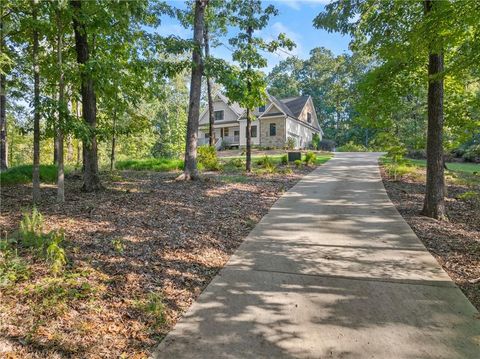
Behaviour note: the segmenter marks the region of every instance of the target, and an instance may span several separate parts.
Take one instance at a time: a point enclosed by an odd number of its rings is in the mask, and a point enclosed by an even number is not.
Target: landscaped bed
[[[420,162],[409,162],[395,182],[392,176],[383,169],[382,173],[383,181],[390,198],[404,218],[424,244],[473,304],[480,310],[480,176],[474,173],[480,173],[480,165],[469,164],[463,167],[459,164],[446,164],[453,171],[447,171],[446,177],[448,188],[446,202],[449,221],[438,221],[420,215],[423,203],[425,187],[425,169]]]
[[[259,171],[261,166],[255,165],[255,174],[247,176],[240,170],[203,174],[203,181],[187,182],[174,180],[179,172],[163,173],[148,171],[125,171],[101,175],[106,189],[97,193],[80,192],[81,178],[74,174],[68,176],[66,183],[66,203],[59,209],[55,203],[55,185],[42,185],[42,200],[37,209],[44,215],[42,231],[46,233],[63,228],[65,232],[65,249],[68,261],[64,269],[55,276],[48,265],[26,248],[18,245],[18,265],[24,267],[9,268],[17,277],[0,283],[0,355],[15,358],[43,358],[66,357],[99,358],[145,358],[170,329],[225,263],[253,227],[281,195],[315,167],[293,166],[270,173]],[[3,237],[15,238],[24,211],[31,210],[31,185],[26,185],[3,186],[0,225]]]

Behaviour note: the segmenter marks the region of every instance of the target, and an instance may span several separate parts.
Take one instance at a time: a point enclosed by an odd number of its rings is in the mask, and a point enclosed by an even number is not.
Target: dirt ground
[[[438,221],[420,215],[423,203],[425,188],[425,169],[419,167],[415,173],[406,176],[395,182],[382,170],[383,181],[390,198],[396,206],[398,210],[426,247],[438,261],[453,280],[462,290],[476,308],[480,310],[480,203],[478,199],[472,198],[468,199],[463,197],[465,193],[479,190],[476,180],[465,181],[462,175],[447,176],[447,182],[448,188],[446,202],[448,217],[448,221]]]
[[[44,231],[63,228],[66,234],[66,250],[68,262],[65,272],[58,277],[52,276],[44,262],[34,259],[25,249],[19,248],[19,254],[27,261],[30,274],[29,278],[12,285],[0,287],[0,357],[19,358],[50,358],[63,357],[100,358],[144,358],[175,323],[225,263],[249,232],[282,194],[313,168],[304,167],[289,174],[234,176],[206,175],[203,181],[193,182],[174,181],[176,174],[164,174],[151,172],[122,172],[102,178],[107,189],[97,193],[84,193],[80,191],[81,179],[74,176],[67,179],[65,204],[59,209],[55,203],[55,186],[42,187],[42,201],[38,207],[44,218]],[[17,230],[24,210],[31,208],[31,187],[24,185],[3,187],[0,224],[3,239]]]

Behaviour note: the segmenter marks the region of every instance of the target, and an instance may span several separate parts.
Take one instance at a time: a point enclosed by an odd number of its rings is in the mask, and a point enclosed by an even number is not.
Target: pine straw
[[[382,170],[383,181],[390,198],[398,210],[426,247],[476,308],[480,310],[480,208],[478,200],[466,200],[459,197],[467,191],[480,190],[477,180],[467,186],[459,181],[447,176],[447,182],[448,186],[446,202],[448,217],[449,221],[439,221],[419,215],[422,208],[425,190],[425,168],[416,168],[415,172],[395,182]],[[460,179],[463,174],[458,174]]]
[[[69,263],[64,276],[57,278],[52,277],[42,262],[27,258],[32,273],[30,279],[8,287],[0,288],[0,356],[15,358],[43,358],[70,357],[93,358],[145,358],[202,291],[254,226],[286,189],[294,185],[309,169],[303,168],[289,175],[281,174],[243,177],[242,183],[227,181],[216,175],[208,175],[204,181],[194,182],[174,181],[175,174],[165,174],[149,172],[123,172],[119,175],[102,179],[107,189],[97,193],[83,193],[79,190],[81,183],[80,178],[73,176],[67,180],[66,202],[60,210],[55,204],[55,186],[45,186],[41,189],[43,201],[38,207],[45,219],[45,231],[65,228]],[[2,188],[1,230],[11,233],[18,228],[22,210],[30,207],[31,187],[24,185]],[[143,309],[152,292],[163,298],[165,322],[159,320]]]

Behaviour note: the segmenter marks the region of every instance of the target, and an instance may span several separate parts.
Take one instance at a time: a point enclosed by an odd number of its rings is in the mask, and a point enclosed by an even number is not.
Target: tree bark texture
[[[206,77],[207,91],[208,102],[209,124],[209,146],[215,146],[214,129],[214,111],[212,93],[212,85],[211,80],[209,76]],[[204,27],[204,38],[205,58],[208,59],[210,55],[209,38],[209,28],[207,22]]]
[[[32,16],[34,24],[33,27],[33,37],[32,60],[34,79],[34,96],[33,100],[34,122],[33,154],[33,163],[32,184],[33,188],[32,192],[33,202],[36,203],[40,200],[40,129],[40,79],[38,59],[39,45],[39,35],[36,23],[37,19],[37,0],[32,0]]]
[[[57,202],[62,203],[65,201],[64,174],[64,133],[63,129],[64,125],[64,105],[65,98],[64,94],[65,90],[63,67],[62,51],[63,49],[63,38],[60,14],[57,13],[58,30],[59,32],[57,38],[57,63],[59,70],[59,78],[58,108],[59,106],[58,114],[57,133],[56,131],[57,157]]]
[[[190,96],[187,129],[186,148],[185,157],[185,162],[183,178],[186,180],[193,180],[198,179],[197,158],[197,139],[198,125],[200,110],[201,83],[203,70],[202,57],[202,46],[205,8],[209,2],[206,0],[195,0],[194,32],[194,38],[195,47],[192,56],[192,67],[190,91]]]
[[[96,98],[93,79],[91,75],[85,68],[89,60],[89,47],[85,23],[81,22],[82,16],[82,10],[81,1],[77,0],[72,0],[70,3],[74,13],[73,20],[73,26],[75,37],[75,45],[77,56],[77,61],[81,68],[81,86],[82,108],[82,114],[84,120],[90,128],[90,135],[88,140],[83,143],[84,156],[84,169],[83,173],[84,177],[84,181],[82,189],[87,192],[95,191],[102,188],[98,170],[97,142],[96,133]]]
[[[5,73],[0,73],[0,172],[6,170],[8,167],[8,156],[7,139],[6,116],[6,78]],[[3,12],[0,15],[0,56],[2,56],[4,49],[4,39]]]
[[[429,77],[428,88],[428,118],[427,141],[427,169],[426,190],[422,214],[429,217],[442,220],[446,218],[445,197],[445,187],[443,153],[443,132],[444,118],[443,109],[444,87],[443,78],[441,77],[444,70],[444,60],[443,53],[435,48],[429,55],[428,73]],[[431,12],[434,5],[432,0],[426,0],[424,4],[426,16]]]

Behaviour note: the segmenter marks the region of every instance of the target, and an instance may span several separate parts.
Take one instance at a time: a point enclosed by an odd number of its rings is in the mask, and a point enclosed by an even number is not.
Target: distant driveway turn
[[[385,192],[378,168],[378,153],[338,153],[333,159],[308,175],[280,199],[253,230],[222,271],[214,279],[169,335],[163,340],[154,354],[155,358],[442,358],[480,358],[480,315],[426,249],[396,210]]]

